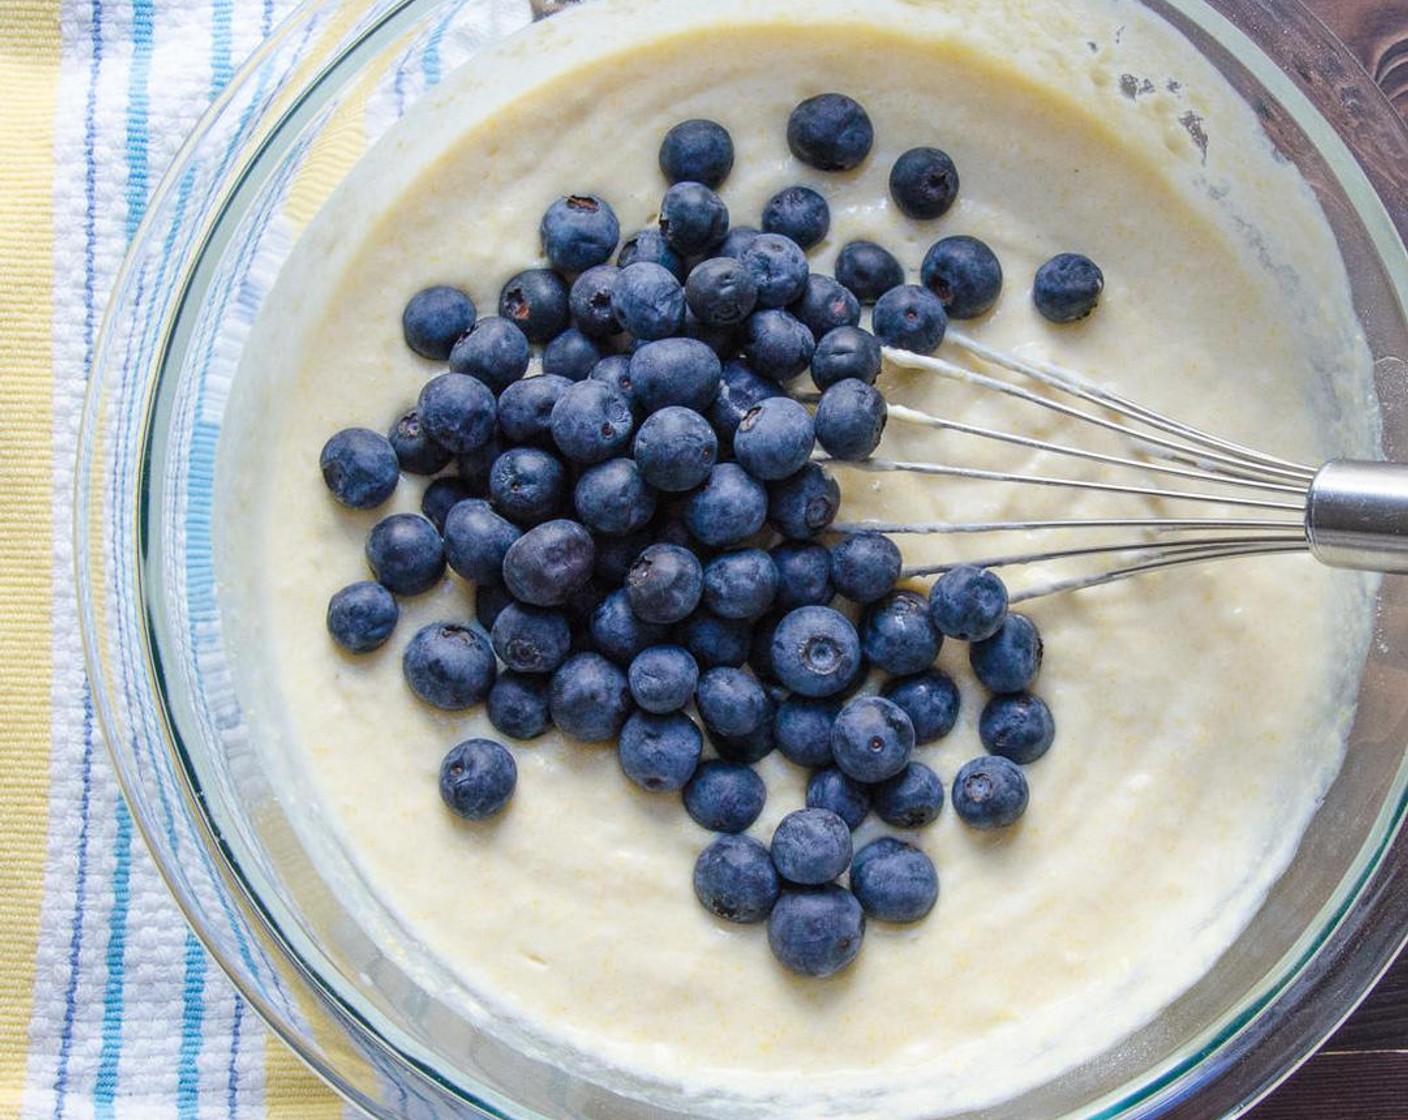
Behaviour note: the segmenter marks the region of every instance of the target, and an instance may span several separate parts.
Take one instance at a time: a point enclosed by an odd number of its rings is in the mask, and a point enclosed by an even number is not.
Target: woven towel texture
[[[0,0],[0,488],[0,769],[6,779],[0,805],[0,1118],[317,1118],[347,1115],[345,1108],[260,1024],[188,931],[134,831],[94,725],[77,625],[70,532],[73,461],[86,377],[107,293],[152,189],[187,132],[244,58],[292,7],[291,0]]]

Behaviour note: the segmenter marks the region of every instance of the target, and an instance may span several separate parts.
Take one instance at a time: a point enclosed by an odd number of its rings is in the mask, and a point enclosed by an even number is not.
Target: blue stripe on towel
[[[113,856],[112,899],[104,961],[106,976],[103,995],[100,1053],[94,1091],[95,1116],[102,1120],[111,1119],[119,1092],[125,993],[125,956],[131,899],[132,820],[125,801],[119,796],[113,800],[116,829]],[[132,56],[128,79],[125,150],[127,177],[124,238],[130,242],[145,211],[149,187],[148,156],[149,83],[154,43],[154,0],[132,0]]]
[[[177,1107],[179,1120],[194,1120],[198,1116],[200,1080],[199,1061],[201,1051],[204,1010],[204,995],[207,960],[203,946],[193,934],[188,932],[186,936],[183,993],[184,1008],[177,1080]]]
[[[118,1083],[122,1028],[122,1010],[124,991],[124,960],[127,920],[130,904],[130,878],[132,831],[132,819],[120,796],[116,799],[117,829],[114,854],[115,868],[112,889],[114,898],[105,960],[107,973],[101,1039],[101,1050],[94,1092],[94,1115],[101,1120],[113,1117]]]
[[[84,715],[77,867],[74,882],[74,907],[70,930],[69,971],[64,994],[64,1017],[60,1036],[54,1087],[54,1117],[63,1117],[68,1086],[69,1063],[72,1051],[84,924],[84,904],[89,848],[94,742],[91,692],[85,680],[82,698]],[[102,62],[102,19],[101,0],[91,0],[90,59],[84,121],[85,210],[84,229],[84,369],[90,369],[96,321],[95,299],[96,277],[96,115],[98,80]]]
[[[241,1043],[244,1000],[237,992],[234,996],[231,1029],[231,1050],[227,1073],[227,1099],[229,1120],[237,1120],[239,1099],[238,1090],[239,1069],[237,1061]]]

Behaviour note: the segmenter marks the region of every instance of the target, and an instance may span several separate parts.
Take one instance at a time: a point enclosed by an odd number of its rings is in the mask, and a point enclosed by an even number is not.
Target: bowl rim
[[[1366,861],[1335,914],[1301,956],[1260,999],[1243,1009],[1205,1052],[1189,1054],[1098,1111],[1082,1113],[1091,1117],[1127,1116],[1129,1107],[1148,1106],[1141,1116],[1183,1116],[1189,1077],[1212,1069],[1212,1083],[1220,1083],[1255,1055],[1278,1054],[1251,1085],[1240,1087],[1220,1115],[1237,1115],[1290,1075],[1357,1006],[1408,939],[1408,928],[1396,929],[1386,903],[1364,914],[1364,890],[1408,904],[1408,795],[1404,795],[1390,816],[1372,859]],[[101,593],[90,578],[94,549],[103,547],[102,534],[93,535],[86,491],[93,464],[109,339],[116,329],[108,311],[100,328],[82,422],[73,527],[82,638],[96,714],[136,826],[189,926],[262,1020],[341,1096],[374,1115],[389,1115],[246,978],[239,961],[224,951],[206,924],[204,909],[171,871],[163,838],[141,806],[137,779],[118,750],[125,723],[105,691],[95,600]],[[281,956],[337,1017],[388,1054],[486,1115],[508,1118],[524,1113],[500,1110],[482,1094],[450,1082],[389,1040],[325,981],[292,944],[246,878],[211,817],[187,749],[176,729],[166,694],[158,628],[145,591],[150,522],[143,511],[132,527],[140,595],[142,668],[155,694],[166,744],[178,758],[185,804],[208,849],[222,855],[215,865],[232,897]],[[269,56],[321,12],[350,7],[377,14],[372,22],[339,45],[298,92],[257,147],[243,155],[245,169],[255,166],[275,136],[294,122],[317,87],[358,57],[369,42],[446,0],[303,0],[250,56],[182,143],[157,187],[116,278],[113,290],[122,291],[156,232],[155,215],[217,121]],[[1354,56],[1300,0],[1149,0],[1150,7],[1173,9],[1201,26],[1209,12],[1227,24],[1223,32],[1258,48],[1252,55],[1271,68],[1256,78],[1293,103],[1296,122],[1324,121],[1302,82],[1293,81],[1226,12],[1252,8],[1269,17],[1277,8],[1296,10],[1346,68],[1366,101],[1398,122],[1403,152],[1408,153],[1408,127]],[[1245,1027],[1283,999],[1314,1024],[1312,1046],[1272,1045],[1264,1038],[1243,1049]],[[148,375],[141,435],[142,505],[149,501],[155,403],[172,336],[164,330],[160,358]],[[1380,189],[1370,196],[1400,249],[1408,223],[1408,208],[1389,210]],[[1366,982],[1341,976],[1348,961],[1366,954],[1377,964]],[[1330,985],[1359,991],[1329,1013],[1315,995]],[[1359,941],[1355,953],[1324,960],[1319,952],[1328,942],[1346,935]],[[1367,183],[1376,179],[1355,148],[1325,124]],[[226,216],[223,208],[210,216],[195,261],[209,250],[209,232]],[[187,294],[196,261],[183,262],[182,287]],[[1209,1082],[1199,1083],[1200,1100]]]

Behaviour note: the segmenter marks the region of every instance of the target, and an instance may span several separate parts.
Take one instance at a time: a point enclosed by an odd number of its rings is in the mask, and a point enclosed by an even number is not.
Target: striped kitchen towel
[[[0,535],[0,763],[6,781],[0,803],[0,1118],[331,1117],[349,1112],[262,1026],[186,928],[135,832],[95,727],[78,631],[71,542],[73,462],[88,365],[107,293],[152,189],[189,129],[245,57],[293,6],[292,0],[0,0]]]

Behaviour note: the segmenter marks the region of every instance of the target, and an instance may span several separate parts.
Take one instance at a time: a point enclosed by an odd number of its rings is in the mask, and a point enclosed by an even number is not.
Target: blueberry
[[[836,383],[825,390],[817,407],[815,417],[816,438],[826,452],[837,460],[860,461],[869,458],[879,444],[888,419],[887,404],[881,393],[872,386],[858,379],[846,379]]]
[[[550,424],[552,438],[559,450],[572,462],[585,465],[601,462],[622,452],[628,445],[632,434],[634,419],[630,404],[624,397],[603,382],[594,379],[575,383],[560,396],[553,408]]]
[[[891,196],[901,211],[908,217],[919,220],[928,220],[940,217],[949,210],[956,198],[959,188],[959,176],[952,160],[944,151],[930,147],[917,147],[904,152],[895,162],[889,175],[889,187]]]
[[[548,705],[549,678],[540,675],[519,673],[509,670],[499,673],[487,696],[486,711],[491,724],[502,734],[521,740],[531,740],[544,734],[551,726]]]
[[[369,533],[365,547],[366,559],[377,580],[396,595],[412,596],[425,592],[438,583],[444,573],[446,562],[442,539],[431,523],[419,514],[401,513],[388,516],[377,523]]]
[[[677,545],[657,544],[646,548],[632,565],[628,573],[625,587],[632,610],[643,621],[658,624],[668,624],[681,621],[690,615],[698,604],[702,593],[702,566],[694,553]]]
[[[1069,323],[1086,318],[1097,306],[1104,284],[1103,272],[1088,257],[1074,253],[1061,253],[1046,262],[1036,271],[1033,289],[1033,299],[1038,312],[1045,318],[1054,323]]]
[[[701,484],[709,475],[718,458],[718,438],[709,423],[699,412],[673,404],[655,412],[642,423],[634,439],[633,454],[642,476],[650,485],[667,492],[685,492]]]
[[[444,552],[450,567],[460,576],[477,584],[501,584],[504,559],[509,549],[520,537],[520,530],[493,510],[486,501],[471,499],[456,504],[446,516],[444,528]]]
[[[881,371],[882,357],[880,342],[869,332],[853,326],[840,326],[826,333],[818,341],[813,354],[811,366],[812,379],[818,389],[823,391],[842,380],[855,379],[872,385]]]
[[[693,885],[696,896],[706,909],[727,921],[746,924],[761,922],[768,918],[779,896],[780,884],[768,850],[756,840],[744,835],[722,835],[702,852],[696,862],[693,874]]]
[[[555,200],[544,213],[539,230],[544,252],[553,267],[567,273],[579,273],[609,260],[619,241],[620,226],[612,207],[604,200],[595,196],[568,195]]]
[[[432,480],[423,493],[421,503],[421,512],[443,535],[446,518],[449,512],[459,502],[473,498],[475,494],[460,478],[448,476]]]
[[[768,487],[768,518],[779,532],[787,538],[801,540],[811,539],[826,529],[836,517],[840,503],[839,486],[821,466],[815,463],[808,463],[795,474]]]
[[[777,628],[785,614],[778,611],[772,611],[753,622],[749,649],[746,658],[746,663],[760,680],[771,687],[783,689],[772,662],[772,644]]]
[[[863,107],[850,97],[839,93],[824,93],[807,99],[796,106],[790,114],[787,129],[787,143],[792,154],[805,164],[826,171],[846,171],[857,167],[870,152],[874,137],[873,125]]]
[[[502,811],[513,794],[517,778],[517,769],[513,757],[506,747],[494,740],[476,738],[460,742],[448,752],[440,766],[439,787],[444,804],[460,817],[470,820],[484,820]]]
[[[847,774],[857,780],[868,783],[880,782],[902,771],[909,761],[915,742],[914,730],[908,716],[896,704],[879,696],[862,696],[848,701],[842,708],[833,726],[831,747],[837,765]]]
[[[865,604],[876,601],[891,591],[903,571],[900,549],[890,538],[875,532],[864,532],[847,536],[832,547],[830,554],[832,584],[838,593],[854,602]]]
[[[790,238],[805,251],[823,241],[830,229],[830,210],[825,198],[815,190],[804,186],[790,186],[776,193],[765,205],[762,212],[761,227],[764,232],[780,234]]]
[[[784,307],[796,301],[805,293],[809,271],[805,251],[791,239],[779,234],[763,233],[754,238],[741,253],[739,260],[753,277],[757,292],[757,307],[763,309]]]
[[[544,374],[561,376],[571,381],[579,381],[588,377],[604,355],[597,343],[575,327],[570,327],[551,340],[544,348],[542,354],[542,366]]]
[[[683,326],[681,330],[683,337],[701,342],[708,346],[721,361],[732,357],[738,349],[739,326],[733,325],[719,325],[706,323],[697,317],[687,305]]]
[[[413,408],[399,417],[386,436],[393,447],[401,470],[411,474],[428,475],[436,474],[448,464],[452,456],[450,452],[431,439],[425,430],[417,410]]]
[[[686,621],[683,634],[686,646],[703,670],[721,666],[740,667],[746,662],[752,641],[752,628],[750,620],[721,617],[706,609],[699,609]]]
[[[776,569],[778,589],[773,604],[777,610],[786,612],[802,606],[829,604],[835,594],[831,578],[831,558],[827,549],[820,545],[807,542],[784,542],[771,549],[771,557]]]
[[[589,375],[590,379],[606,385],[625,399],[631,408],[633,415],[637,415],[642,411],[635,397],[633,384],[630,377],[630,357],[625,354],[612,354],[600,360],[593,368]]]
[[[1009,612],[999,629],[990,637],[973,643],[969,648],[970,665],[981,683],[993,692],[1004,693],[1020,692],[1030,687],[1037,676],[1042,662],[1043,644],[1037,627],[1024,615]]]
[[[499,301],[499,315],[517,326],[531,343],[546,343],[567,327],[570,321],[569,289],[562,277],[550,269],[528,269],[512,277],[501,290]]]
[[[812,332],[813,338],[819,340],[832,331],[842,326],[855,327],[860,317],[860,305],[855,295],[833,278],[819,273],[810,273],[802,296],[787,309]]]
[[[403,675],[411,690],[423,701],[441,710],[461,710],[470,708],[484,699],[495,681],[496,663],[491,643],[484,634],[468,626],[448,623],[431,623],[418,631],[406,645],[402,661]]]
[[[729,213],[722,199],[709,187],[698,181],[681,181],[673,184],[666,192],[660,206],[659,226],[662,235],[671,249],[685,257],[703,253],[721,241],[728,230]]]
[[[810,330],[790,313],[780,309],[767,309],[753,313],[745,322],[742,329],[742,348],[748,363],[757,373],[781,383],[792,380],[807,369],[814,354],[815,342]]]
[[[1038,696],[1025,692],[999,694],[991,697],[982,711],[979,722],[979,738],[988,751],[1022,765],[1030,764],[1043,756],[1049,748],[1055,736],[1055,723],[1049,708]]]
[[[861,631],[863,652],[872,666],[897,675],[907,675],[922,671],[932,666],[938,655],[944,636],[933,626],[924,596],[911,591],[901,590],[892,593],[867,609]]]
[[[898,260],[887,250],[875,243],[861,240],[847,243],[838,253],[833,270],[835,279],[854,294],[862,304],[874,303],[887,292],[904,284],[904,270]]]
[[[965,641],[979,641],[992,636],[1001,627],[1007,616],[1008,593],[1001,579],[989,570],[969,565],[963,565],[942,573],[930,589],[930,613],[935,626],[941,633]]]
[[[371,509],[383,503],[394,491],[399,479],[399,465],[397,455],[390,441],[378,433],[362,428],[348,428],[335,433],[323,446],[320,456],[320,469],[325,483],[335,499],[344,506],[357,509]]]
[[[642,550],[655,541],[649,528],[620,537],[612,537],[598,534],[596,541],[596,555],[594,563],[594,576],[609,585],[615,587],[623,583],[630,566]]]
[[[613,459],[586,469],[579,478],[574,493],[575,508],[578,519],[596,533],[611,536],[623,536],[643,530],[655,513],[656,501],[654,493],[642,477],[636,462],[629,459]]]
[[[704,564],[702,601],[707,608],[724,618],[739,619],[753,619],[767,612],[773,604],[778,589],[779,575],[772,557],[762,549],[742,549],[715,557]]]
[[[945,238],[935,243],[926,253],[921,266],[921,282],[939,298],[950,318],[967,319],[982,315],[994,306],[1001,292],[1003,275],[998,258],[985,243],[975,237],[960,235]]]
[[[917,848],[892,837],[880,837],[860,849],[855,855],[851,868],[850,887],[866,914],[876,920],[901,923],[917,921],[927,915],[936,903],[939,889],[937,873],[930,858]]]
[[[861,664],[860,642],[854,627],[845,616],[827,606],[805,606],[789,612],[782,618],[773,634],[771,656],[773,670],[781,683],[803,696],[818,697],[834,695],[844,690],[852,681]]]
[[[522,527],[530,527],[557,516],[565,504],[568,481],[566,471],[560,459],[546,451],[530,447],[518,447],[505,452],[496,459],[490,473],[490,498],[496,510],[509,520]]]
[[[495,652],[510,670],[527,673],[551,673],[565,661],[571,645],[571,630],[566,616],[560,613],[511,603],[500,612],[493,624],[491,640]]]
[[[616,738],[631,711],[632,704],[625,674],[614,664],[597,652],[580,652],[572,655],[552,676],[549,688],[549,711],[553,724],[567,736],[585,742],[608,742]]]
[[[761,232],[756,228],[744,226],[733,226],[715,251],[715,256],[737,259],[741,257],[744,251]]]
[[[721,125],[708,119],[689,119],[674,125],[666,134],[660,146],[658,160],[661,172],[671,184],[692,180],[715,189],[726,179],[734,164],[734,148],[729,132]]]
[[[341,588],[330,598],[326,614],[326,626],[333,640],[346,651],[359,654],[375,650],[386,642],[398,621],[399,611],[394,595],[382,584],[372,581],[360,581]]]
[[[442,285],[427,288],[413,295],[404,307],[402,318],[403,335],[407,346],[417,354],[436,361],[446,361],[455,342],[473,326],[477,311],[469,295],[455,287]]]
[[[719,437],[721,447],[731,450],[733,438],[744,415],[762,400],[783,395],[784,391],[776,382],[758,375],[745,363],[737,360],[723,363],[719,393],[706,414]]]
[[[815,699],[798,696],[789,696],[778,705],[775,721],[775,735],[777,747],[785,757],[797,765],[815,769],[833,766],[830,739],[832,726],[840,709],[840,702],[833,698]],[[832,808],[846,818],[834,805],[824,804],[820,807]]]
[[[596,649],[609,658],[623,665],[629,665],[636,656],[649,647],[660,644],[667,639],[666,627],[642,621],[631,609],[626,589],[619,589],[607,595],[593,612],[589,621],[589,632]]]
[[[682,789],[694,774],[702,752],[702,736],[694,722],[682,712],[662,714],[634,712],[627,718],[620,731],[618,747],[618,760],[622,770],[631,781],[649,792],[668,792]]]
[[[572,321],[578,331],[591,338],[601,339],[620,333],[622,328],[616,316],[613,303],[615,287],[621,270],[615,265],[602,263],[587,269],[574,281],[569,291],[569,305]]]
[[[938,818],[942,808],[944,795],[941,781],[932,769],[922,763],[912,761],[897,774],[872,786],[872,805],[877,815],[888,824],[900,828],[919,828]]]
[[[590,639],[589,624],[591,618],[612,589],[597,577],[594,571],[588,580],[570,594],[560,609],[568,617],[572,630],[572,651],[592,648]]]
[[[726,547],[742,543],[762,529],[768,513],[768,494],[761,484],[736,463],[722,463],[715,466],[704,483],[688,497],[683,516],[689,531],[704,544],[716,547]]]
[[[1010,826],[1025,813],[1029,798],[1028,784],[1020,767],[1008,759],[997,755],[986,755],[972,760],[962,766],[955,777],[952,788],[953,809],[966,824],[981,829],[996,829]]]
[[[889,680],[882,689],[882,695],[902,708],[911,719],[917,744],[929,743],[949,734],[956,722],[960,706],[960,696],[957,686],[948,675],[937,669],[929,669],[919,673]]]
[[[790,812],[778,825],[772,836],[770,848],[774,864],[782,878],[792,883],[813,886],[829,882],[840,876],[850,864],[852,849],[850,831],[842,817],[826,809],[807,808]]]
[[[501,584],[479,583],[473,589],[475,618],[486,632],[490,630],[499,613],[515,600]]]
[[[550,439],[552,408],[572,383],[566,376],[544,375],[514,382],[504,388],[498,398],[497,417],[500,430],[509,441],[518,445],[542,443]]]
[[[721,760],[709,760],[700,765],[684,788],[683,803],[690,817],[702,827],[714,832],[734,834],[743,832],[757,820],[766,801],[766,786],[763,779],[748,765]]]
[[[759,682],[750,674],[739,668],[721,666],[709,669],[701,674],[695,691],[695,705],[705,726],[721,735],[737,737],[753,733],[771,713],[771,705]]]
[[[665,268],[678,282],[683,283],[687,271],[684,259],[669,246],[658,228],[653,227],[642,230],[625,241],[617,258],[617,266],[623,270],[634,263],[651,263]]]
[[[931,354],[941,343],[947,328],[947,317],[939,298],[926,288],[916,285],[902,285],[891,290],[877,300],[872,317],[872,329],[882,345],[921,354]]]
[[[507,318],[496,316],[481,319],[456,342],[449,356],[449,367],[452,372],[474,376],[495,392],[502,392],[506,387],[522,378],[528,369],[530,354],[529,340],[519,326]]]
[[[473,450],[455,455],[457,476],[474,497],[487,497],[489,493],[489,480],[492,467],[502,451],[496,433],[485,443]]]
[[[644,649],[631,660],[627,674],[630,691],[637,705],[646,712],[660,714],[683,709],[692,698],[699,678],[699,667],[692,655],[685,649],[677,645],[659,645]]]
[[[645,341],[669,338],[679,331],[683,323],[686,303],[684,290],[679,280],[662,265],[643,261],[628,265],[621,270],[613,292],[613,311],[622,328],[638,339]]]
[[[424,385],[420,393],[417,406],[424,429],[437,443],[455,453],[467,453],[488,444],[494,433],[497,415],[495,398],[489,387],[477,378],[466,374],[451,372],[435,377]]]
[[[710,730],[710,740],[721,759],[741,764],[752,765],[762,760],[775,749],[774,724],[775,706],[770,699],[768,713],[759,726],[752,731],[740,736],[729,736]]]
[[[865,931],[865,915],[859,903],[851,892],[837,885],[831,884],[815,889],[782,891],[768,918],[768,941],[774,956],[791,971],[811,977],[821,978],[835,974],[850,965],[860,951]]]
[[[592,574],[594,546],[591,536],[583,526],[573,520],[557,519],[536,526],[518,538],[506,551],[502,564],[503,582],[516,599],[527,604],[548,607],[561,605],[577,590],[585,584]]]
[[[816,771],[809,779],[806,791],[806,804],[810,808],[827,810],[835,814],[852,830],[857,829],[869,813],[871,801],[870,787],[851,778],[833,764]],[[831,755],[828,747],[828,760]]]
[[[757,286],[752,275],[740,261],[727,257],[715,257],[704,261],[691,270],[685,285],[685,297],[688,308],[702,323],[714,326],[731,326],[741,323],[752,311],[757,301]]]
[[[670,338],[643,344],[630,357],[630,376],[636,400],[645,411],[652,412],[671,405],[678,405],[701,412],[706,411],[718,394],[722,369],[718,356],[705,344],[689,338]]]
[[[753,477],[766,481],[776,481],[791,476],[809,460],[814,444],[812,416],[803,405],[790,397],[780,396],[762,400],[744,415],[734,436],[733,446],[736,459]]]

